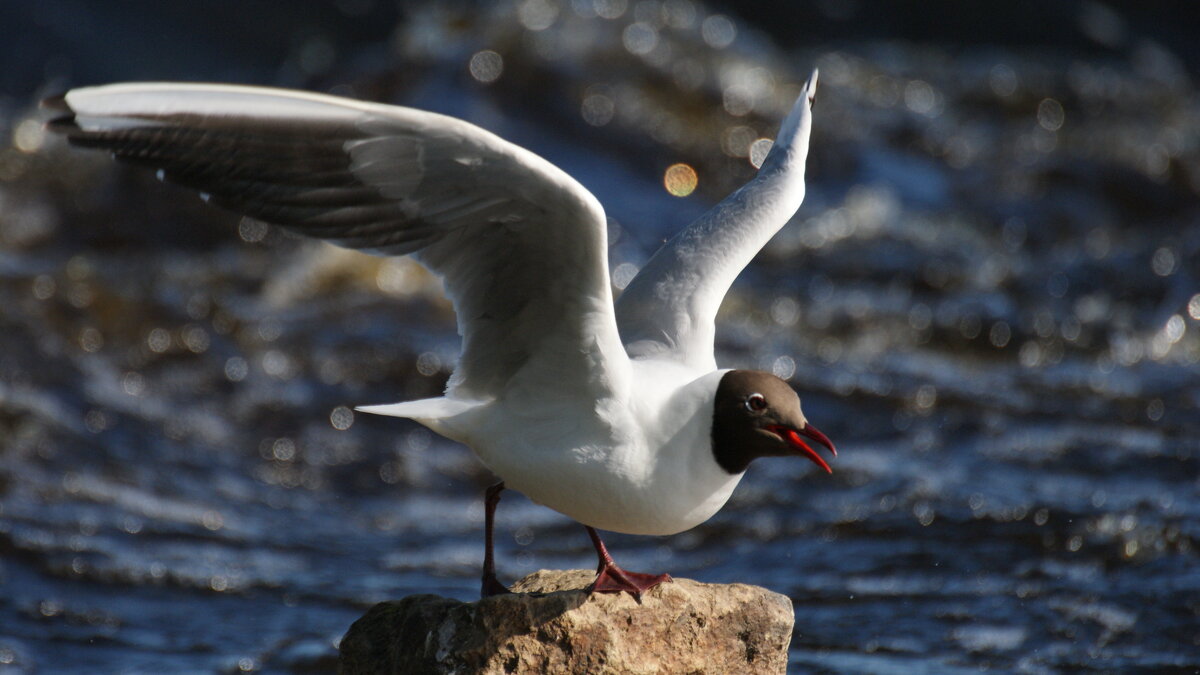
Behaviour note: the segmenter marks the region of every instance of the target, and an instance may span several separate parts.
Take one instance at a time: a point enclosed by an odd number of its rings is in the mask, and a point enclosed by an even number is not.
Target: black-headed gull
[[[340,245],[386,255],[411,255],[441,277],[457,312],[463,351],[443,397],[359,408],[367,412],[408,418],[468,447],[502,480],[486,493],[484,596],[506,591],[495,577],[492,549],[494,510],[505,485],[586,525],[601,562],[591,590],[643,592],[670,577],[626,572],[614,564],[594,528],[634,534],[672,535],[703,523],[723,506],[753,458],[799,454],[830,470],[805,437],[836,451],[828,438],[805,420],[798,396],[785,381],[765,372],[718,369],[714,356],[714,322],[719,305],[738,273],[797,210],[805,194],[804,177],[817,75],[812,73],[755,178],[670,240],[634,278],[615,305],[608,271],[605,213],[596,198],[570,176],[535,154],[460,119],[408,108],[280,89],[210,84],[132,83],[74,89],[45,103],[66,113],[48,124],[78,145],[106,149],[119,159],[158,169],[160,178],[197,189],[215,205]]]

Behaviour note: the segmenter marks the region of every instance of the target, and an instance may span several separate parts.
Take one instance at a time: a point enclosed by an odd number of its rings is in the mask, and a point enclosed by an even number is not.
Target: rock
[[[793,622],[792,604],[787,597],[756,586],[705,584],[683,578],[661,585],[644,594],[640,605],[629,593],[588,595],[583,590],[596,574],[589,570],[542,571],[524,578],[512,587],[516,593],[468,603],[433,595],[416,595],[376,605],[353,624],[340,644],[339,671],[342,675],[432,673],[540,674],[549,673],[785,673]]]

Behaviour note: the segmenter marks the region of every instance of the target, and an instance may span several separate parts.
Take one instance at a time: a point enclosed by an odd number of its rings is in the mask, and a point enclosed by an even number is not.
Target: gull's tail
[[[390,404],[359,406],[354,409],[361,412],[412,419],[439,434],[456,441],[466,443],[465,432],[462,418],[488,402],[445,397],[437,397]]]

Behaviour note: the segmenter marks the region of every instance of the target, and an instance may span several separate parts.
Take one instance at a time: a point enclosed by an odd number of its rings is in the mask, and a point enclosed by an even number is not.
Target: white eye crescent
[[[765,397],[761,394],[757,393],[753,393],[746,398],[745,403],[747,410],[754,412],[761,412],[767,408],[767,403]]]

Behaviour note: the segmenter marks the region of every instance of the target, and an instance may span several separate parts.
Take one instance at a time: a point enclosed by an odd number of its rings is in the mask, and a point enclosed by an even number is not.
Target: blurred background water
[[[0,74],[0,672],[311,672],[331,669],[338,637],[371,603],[422,591],[475,598],[482,550],[482,488],[492,480],[466,451],[404,421],[356,415],[351,407],[437,394],[458,354],[452,313],[435,280],[409,261],[376,259],[304,241],[202,205],[193,195],[44,135],[36,100],[71,86],[132,79],[213,80],[296,86],[458,115],[546,156],[592,189],[609,211],[613,283],[621,289],[664,238],[750,177],[811,67],[821,67],[806,203],[729,294],[719,324],[719,362],[771,370],[794,383],[810,416],[842,449],[831,478],[801,462],[765,461],[753,466],[729,505],[708,524],[672,538],[610,536],[622,565],[710,581],[755,583],[791,595],[797,611],[791,670],[817,673],[1200,672],[1200,147],[1195,18],[1172,2],[812,2],[717,5],[688,0],[524,0],[514,3],[269,2],[117,3],[50,0],[0,5],[4,70]],[[589,567],[595,562],[582,528],[513,494],[499,510],[500,575],[510,580],[540,567]]]

